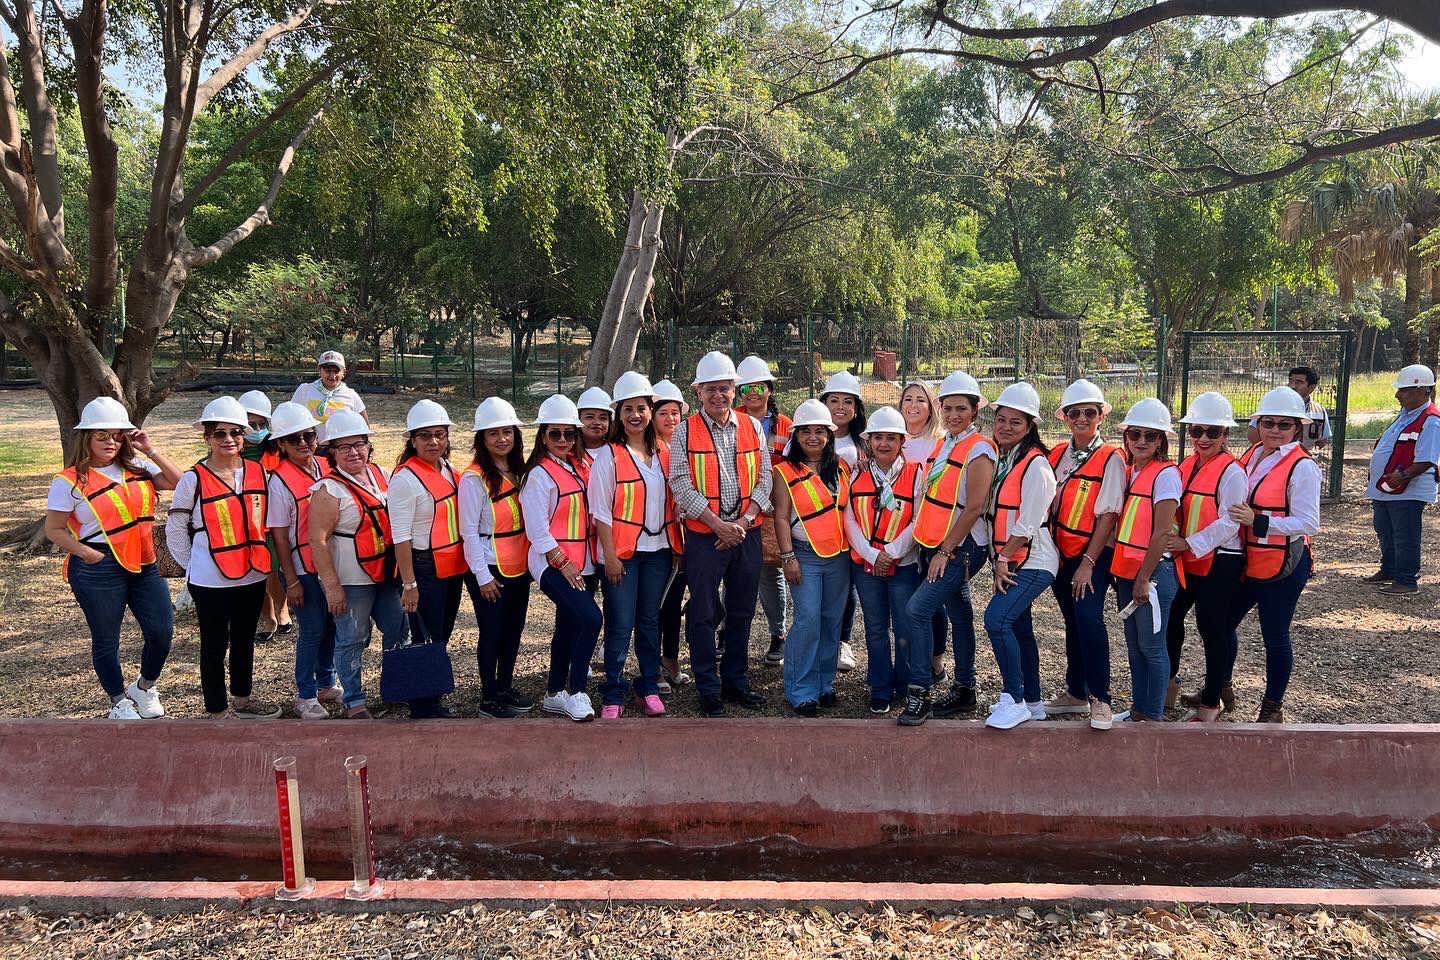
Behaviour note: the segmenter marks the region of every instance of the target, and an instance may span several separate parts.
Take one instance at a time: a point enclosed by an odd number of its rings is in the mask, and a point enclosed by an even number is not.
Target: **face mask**
[[[245,433],[245,440],[252,444],[260,444],[268,437],[270,432],[268,428],[261,428],[259,429],[250,430]]]

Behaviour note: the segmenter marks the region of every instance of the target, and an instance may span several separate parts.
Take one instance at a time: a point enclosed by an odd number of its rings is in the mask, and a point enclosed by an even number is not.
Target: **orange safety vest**
[[[1040,449],[1032,447],[1013,466],[1000,485],[996,493],[992,514],[990,518],[992,531],[992,557],[997,556],[1009,540],[1009,531],[1017,516],[1021,505],[1023,479],[1033,460],[1042,455]],[[1013,569],[1018,569],[1024,565],[1030,553],[1029,543],[1007,559]]]
[[[833,494],[819,476],[808,467],[782,460],[775,463],[775,469],[785,481],[791,498],[794,516],[803,529],[812,549],[821,558],[833,558],[845,549],[847,542],[844,525],[844,515],[850,500],[849,467],[842,461],[838,461],[837,490]]]
[[[1094,535],[1097,523],[1095,503],[1102,488],[1105,471],[1112,456],[1121,454],[1121,448],[1112,444],[1101,444],[1081,466],[1068,475],[1060,487],[1056,508],[1051,515],[1051,526],[1057,548],[1062,556],[1069,559],[1079,556],[1088,546]],[[1050,450],[1047,460],[1057,472],[1062,459],[1068,452],[1070,444],[1060,444]]]
[[[793,428],[793,420],[782,413],[777,413],[774,418],[771,443],[772,453],[776,455],[782,453],[790,438]]]
[[[67,467],[59,474],[87,501],[99,524],[101,536],[118,563],[129,572],[139,573],[145,565],[155,562],[153,522],[157,495],[154,483],[148,474],[122,469],[122,481],[116,482],[93,469],[87,471],[84,486],[80,485],[75,468]],[[80,525],[73,512],[67,519],[67,526],[78,539]],[[62,565],[62,575],[68,580],[69,554]]]
[[[590,472],[594,459],[593,455],[582,444],[577,433],[576,445],[572,448],[571,465],[583,484],[588,486]]]
[[[1180,535],[1188,538],[1218,520],[1218,485],[1226,468],[1234,461],[1234,457],[1223,450],[1197,469],[1197,456],[1188,457],[1179,465],[1183,486],[1183,492],[1180,504]],[[1213,565],[1215,554],[1213,550],[1199,558],[1187,551],[1179,556],[1178,562],[1188,575],[1207,576]]]
[[[498,569],[502,576],[513,579],[526,574],[529,543],[524,527],[518,487],[502,476],[500,490],[489,496],[492,521],[492,548]],[[466,468],[466,472],[475,474],[490,493],[482,470],[478,464],[473,463]]]
[[[400,468],[409,471],[421,481],[435,505],[428,548],[435,566],[437,578],[444,579],[463,575],[467,570],[460,532],[457,485],[440,470],[428,464],[420,458],[413,456],[404,461]]]
[[[850,508],[862,532],[871,546],[879,550],[895,540],[913,520],[915,507],[914,489],[916,473],[923,465],[917,462],[906,462],[891,488],[899,506],[893,510],[881,507],[878,485],[869,469],[858,469],[850,488]],[[863,565],[864,572],[873,575],[873,566],[865,561],[860,553],[851,548],[852,561]],[[892,564],[889,575],[893,575],[895,568]]]
[[[675,502],[668,483],[669,471],[669,445],[661,442],[657,451],[662,470],[667,479],[666,488],[665,521],[667,536],[673,554],[677,556],[684,556],[684,526],[677,515]]]
[[[265,472],[258,462],[242,460],[242,486],[239,494],[202,461],[192,468],[198,479],[198,498],[202,527],[206,533],[209,550],[219,572],[228,579],[239,580],[251,572],[270,573],[271,559],[265,539],[265,516],[268,497]]]
[[[551,478],[557,489],[558,499],[556,508],[551,517],[549,530],[566,557],[579,569],[584,569],[585,555],[591,532],[591,521],[585,497],[585,488],[576,474],[547,455],[541,460],[540,465]]]
[[[720,471],[714,439],[710,432],[708,421],[698,412],[687,418],[687,449],[692,481],[717,517],[722,516],[720,497]],[[747,415],[732,413],[736,420],[736,473],[740,499],[737,509],[737,517],[743,517],[751,505],[750,495],[758,481],[761,459],[761,441],[752,418]],[[686,526],[696,533],[711,533],[710,529],[698,519],[686,519]]]
[[[356,561],[373,583],[383,583],[395,573],[391,529],[387,503],[337,469],[330,476],[348,489],[359,510],[360,520],[355,533],[345,534],[335,530],[335,536],[354,540]],[[388,482],[379,467],[373,463],[367,465],[367,472],[378,489],[382,492],[388,491]]]
[[[1117,578],[1134,580],[1149,549],[1153,526],[1153,489],[1156,478],[1163,469],[1172,466],[1168,461],[1154,460],[1141,469],[1138,475],[1128,481],[1125,501],[1116,531],[1116,543],[1111,562],[1111,573]]]
[[[1298,442],[1255,486],[1250,495],[1249,504],[1256,513],[1274,517],[1290,516],[1289,484],[1291,476],[1300,461],[1312,458]],[[1245,551],[1245,579],[1263,582],[1276,579],[1283,569],[1290,538],[1283,534],[1269,534],[1263,539],[1255,536],[1252,526],[1241,526]],[[1248,471],[1249,464],[1262,445],[1256,444],[1239,457],[1239,464]],[[1307,536],[1305,540],[1307,547],[1311,539]]]
[[[296,511],[294,546],[299,557],[303,573],[312,574],[316,573],[308,535],[308,516],[310,505],[311,488],[318,479],[329,475],[331,471],[328,462],[322,458],[316,457],[312,461],[319,465],[320,473],[318,478],[300,468],[287,458],[282,460],[274,472],[295,501]]]
[[[644,526],[647,501],[647,490],[638,463],[626,444],[612,442],[611,447],[616,479],[612,508],[612,535],[617,559],[626,560],[634,556],[640,534],[661,532],[647,530]],[[673,541],[674,534],[670,529],[670,523],[662,521],[662,527]],[[669,514],[673,518],[673,507]]]
[[[914,537],[922,546],[933,549],[941,545],[949,531],[958,507],[958,501],[963,487],[966,459],[972,447],[984,439],[978,431],[953,445],[941,474],[932,482],[927,483],[925,494],[917,508]],[[944,437],[937,440],[923,467],[927,476],[944,443]]]

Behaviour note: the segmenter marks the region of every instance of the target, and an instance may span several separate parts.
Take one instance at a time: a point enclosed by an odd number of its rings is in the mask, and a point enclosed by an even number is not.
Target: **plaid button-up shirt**
[[[710,430],[716,451],[720,490],[720,520],[738,521],[740,494],[737,472],[737,416],[749,416],[734,410],[724,425],[717,423],[702,409],[699,415]],[[676,428],[671,438],[668,479],[677,509],[684,518],[699,518],[708,506],[707,498],[696,488],[687,453],[690,418],[686,417]],[[765,513],[772,509],[770,496],[772,480],[771,454],[760,426],[752,417],[760,442],[760,470],[750,498],[760,512]]]

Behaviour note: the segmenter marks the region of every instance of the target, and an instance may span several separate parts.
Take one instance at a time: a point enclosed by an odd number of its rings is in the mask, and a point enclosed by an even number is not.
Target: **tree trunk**
[[[1440,358],[1440,308],[1440,282],[1440,264],[1430,267],[1429,288],[1431,302],[1429,319],[1427,325],[1427,334],[1424,363],[1434,371]]]
[[[1412,249],[1407,255],[1406,266],[1406,288],[1405,295],[1403,355],[1402,363],[1408,364],[1417,363],[1420,350],[1419,333],[1416,324],[1424,282],[1421,259]]]
[[[643,326],[644,311],[654,285],[654,271],[661,245],[661,229],[664,207],[657,203],[645,203],[645,217],[638,260],[625,298],[624,307],[610,350],[603,381],[605,385],[613,385],[618,378],[632,366]]]
[[[592,344],[586,375],[586,386],[602,385],[609,364],[610,353],[615,343],[616,336],[641,257],[641,243],[648,214],[648,207],[637,189],[632,197],[625,241]]]

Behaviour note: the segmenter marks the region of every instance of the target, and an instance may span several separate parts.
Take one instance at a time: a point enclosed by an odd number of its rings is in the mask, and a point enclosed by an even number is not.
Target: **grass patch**
[[[25,442],[0,440],[0,475],[6,475],[32,473],[49,466],[53,465],[53,452],[45,445]]]
[[[1398,403],[1395,398],[1395,389],[1392,384],[1395,377],[1393,372],[1354,374],[1349,381],[1348,412],[1398,411]]]

